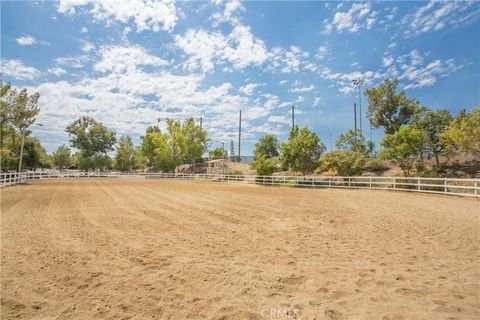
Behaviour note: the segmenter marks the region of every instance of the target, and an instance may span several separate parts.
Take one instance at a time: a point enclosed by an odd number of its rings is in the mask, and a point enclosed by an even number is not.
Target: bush
[[[387,170],[388,168],[388,167],[382,160],[377,158],[374,158],[370,160],[367,165],[371,171],[378,171]]]
[[[233,177],[238,181],[243,181],[244,179],[244,173],[242,171],[238,170],[234,170],[229,172],[229,176]]]
[[[234,171],[230,171],[229,174],[231,176],[242,176],[243,178],[244,174],[242,171],[238,170],[232,170]]]
[[[274,161],[271,159],[269,159],[262,155],[259,155],[256,161],[252,162],[250,165],[251,168],[256,171],[256,174],[260,176],[271,176],[275,170],[276,166]]]
[[[331,151],[321,156],[320,161],[319,172],[329,171],[333,171],[342,176],[352,176],[361,175],[363,172],[365,167],[366,161],[365,157],[362,153],[353,151]]]

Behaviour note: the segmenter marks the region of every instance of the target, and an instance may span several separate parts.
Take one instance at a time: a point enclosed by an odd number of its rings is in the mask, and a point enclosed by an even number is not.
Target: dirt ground
[[[480,314],[480,259],[479,255],[480,205],[478,200],[448,196],[365,190],[315,190],[206,182],[139,180],[42,181],[3,189],[1,195],[1,319],[329,319],[478,319]]]

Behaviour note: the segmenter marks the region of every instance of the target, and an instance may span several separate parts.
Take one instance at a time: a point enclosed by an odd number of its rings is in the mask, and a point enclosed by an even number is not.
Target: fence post
[[[348,186],[350,189],[351,185],[351,179],[352,178],[348,177]]]
[[[444,193],[448,193],[447,183],[447,179],[445,176],[444,181]]]
[[[421,190],[420,179],[418,176],[417,181],[417,190],[420,191]]]
[[[371,190],[372,186],[372,177],[369,177],[369,187]]]
[[[331,187],[331,183],[332,179],[333,178],[329,177],[329,187]]]
[[[478,184],[476,179],[474,182],[475,191],[474,189],[475,196],[478,196]]]
[[[394,176],[393,181],[393,188],[395,191],[396,187],[396,179]]]

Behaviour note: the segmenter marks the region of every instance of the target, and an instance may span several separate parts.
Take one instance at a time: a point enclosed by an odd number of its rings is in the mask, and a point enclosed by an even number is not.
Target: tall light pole
[[[238,142],[238,162],[241,162],[241,123],[242,113],[240,109],[239,116],[239,125]]]
[[[358,87],[359,101],[359,115],[360,113],[359,119],[360,129],[360,133],[363,137],[363,131],[362,120],[363,114],[362,116],[361,98],[361,86],[364,82],[364,80],[360,78],[356,78],[352,80],[352,83],[353,85]]]
[[[292,117],[292,130],[294,130],[295,126],[295,106],[292,105],[291,109]]]
[[[230,139],[230,150],[229,161],[235,161],[234,158],[235,155],[234,142],[235,135],[233,134],[231,134],[229,135]]]

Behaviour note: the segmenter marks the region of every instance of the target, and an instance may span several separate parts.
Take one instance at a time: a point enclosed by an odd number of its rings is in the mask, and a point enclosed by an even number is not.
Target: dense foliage
[[[476,107],[469,113],[461,112],[456,119],[452,121],[450,126],[440,135],[440,141],[445,144],[449,152],[460,152],[473,155],[478,159],[480,156],[480,107]]]
[[[361,175],[365,169],[366,159],[365,155],[361,152],[349,150],[339,150],[326,153],[322,155],[319,161],[319,165],[318,172],[329,172],[343,176],[354,176]]]
[[[165,134],[157,127],[152,127],[148,128],[146,134],[142,138],[141,150],[147,159],[150,167],[154,170],[160,170],[166,172],[174,172],[179,165],[186,164],[194,165],[196,160],[201,158],[207,147],[207,132],[194,122],[194,119],[190,117],[183,123],[171,119],[167,119],[167,128]]]
[[[282,143],[280,147],[280,161],[283,168],[289,168],[293,171],[299,172],[305,175],[314,171],[317,167],[319,158],[326,148],[320,141],[320,140],[316,133],[312,132],[306,128],[299,129],[297,125],[290,133],[287,143]]]
[[[403,171],[405,176],[408,176],[413,169],[416,162],[422,160],[422,152],[424,147],[425,135],[420,131],[413,128],[406,127],[400,128],[397,132],[390,134],[386,134],[383,138],[381,142],[383,149],[380,153],[380,158],[388,159],[399,166]]]
[[[60,169],[61,172],[64,168],[69,168],[72,164],[72,157],[70,147],[69,149],[66,145],[62,145],[56,149],[57,150],[52,153],[53,161],[54,165]]]
[[[254,160],[255,160],[263,156],[264,157],[268,159],[271,158],[278,157],[279,155],[279,142],[276,136],[271,134],[267,135],[266,135],[259,139],[259,141],[255,144],[254,153]]]
[[[0,170],[5,171],[17,170],[21,165],[23,169],[35,169],[43,166],[47,167],[51,166],[51,162],[44,148],[40,146],[40,142],[31,136],[31,132],[28,128],[35,123],[36,118],[40,111],[38,106],[39,94],[37,93],[29,95],[26,89],[18,90],[7,83],[0,83]],[[28,155],[25,151],[25,146],[28,146]]]
[[[415,99],[408,99],[404,91],[396,92],[397,87],[399,83],[398,80],[391,81],[387,79],[377,87],[375,87],[365,90],[368,101],[368,109],[367,116],[369,117],[370,123],[374,128],[383,127],[386,134],[391,134],[399,130],[401,126],[407,124],[418,109],[418,103]]]

